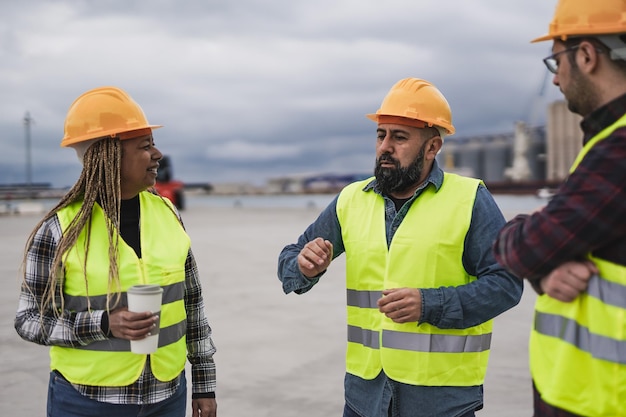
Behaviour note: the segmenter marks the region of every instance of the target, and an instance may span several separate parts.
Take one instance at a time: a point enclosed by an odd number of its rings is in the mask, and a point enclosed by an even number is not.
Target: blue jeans
[[[366,380],[346,372],[344,381],[345,395],[345,402],[359,417],[472,417],[475,410],[482,408],[483,386],[419,386],[402,383],[388,378],[382,370],[377,377],[370,380]]]
[[[354,411],[346,404],[347,405],[344,405],[343,417],[362,417]],[[475,413],[476,412],[472,411],[467,413],[459,417],[475,417]],[[393,413],[389,410],[388,417],[393,417]]]
[[[186,378],[182,377],[179,387],[172,397],[154,404],[136,405],[114,404],[96,401],[80,394],[70,383],[55,372],[51,372],[49,381],[47,411],[47,417],[175,417],[186,417]]]

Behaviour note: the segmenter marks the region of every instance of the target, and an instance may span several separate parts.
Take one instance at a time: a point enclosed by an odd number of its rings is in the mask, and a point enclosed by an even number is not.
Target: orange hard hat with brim
[[[404,120],[418,128],[422,124],[431,127],[435,126],[445,129],[448,135],[454,134],[455,129],[452,123],[450,106],[441,92],[433,85],[427,81],[416,78],[407,78],[399,81],[390,89],[376,113],[365,115],[369,119],[379,123],[387,116],[397,117],[396,121]]]
[[[148,129],[152,130],[163,126],[149,124],[142,109],[126,92],[116,87],[100,87],[88,91],[79,96],[69,108],[65,121],[64,136],[61,142],[61,147],[66,147],[81,142],[104,137],[118,137],[123,140],[144,132]]]
[[[537,42],[556,39],[565,40],[569,37],[589,36],[626,33],[626,1],[620,0],[559,0],[555,12],[554,16],[549,26],[549,33],[532,40],[531,42]]]

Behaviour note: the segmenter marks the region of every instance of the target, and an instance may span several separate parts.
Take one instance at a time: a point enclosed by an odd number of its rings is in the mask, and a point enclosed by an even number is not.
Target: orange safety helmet
[[[386,116],[401,117],[421,121],[430,127],[436,126],[445,129],[448,135],[454,134],[455,130],[454,126],[452,125],[451,110],[447,101],[440,91],[432,84],[422,79],[414,78],[407,78],[399,81],[393,86],[383,100],[381,106],[375,114],[367,114],[366,117],[374,121],[379,122],[379,116]]]
[[[549,33],[531,41],[536,42],[556,39],[565,40],[569,37],[576,36],[587,36],[626,33],[626,2],[622,0],[559,0],[556,9],[554,16],[549,27]]]
[[[115,137],[122,133],[146,129],[155,129],[163,126],[149,124],[142,109],[126,92],[116,87],[100,87],[85,92],[74,101],[68,111],[65,121],[64,136],[61,142],[61,148],[103,137]]]

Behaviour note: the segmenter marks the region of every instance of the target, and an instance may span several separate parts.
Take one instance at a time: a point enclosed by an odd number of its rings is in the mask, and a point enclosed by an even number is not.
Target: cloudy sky
[[[561,97],[540,60],[550,53],[550,42],[532,44],[528,41],[546,32],[557,0],[383,0],[106,0],[31,0],[0,3],[0,183],[26,182],[27,162],[24,117],[27,111],[35,122],[31,128],[32,181],[62,186],[73,185],[81,169],[73,150],[59,147],[66,112],[73,100],[88,89],[109,84],[123,88],[141,105],[150,122],[166,126],[154,132],[156,145],[173,159],[175,176],[186,182],[246,182],[261,184],[273,177],[304,173],[371,172],[374,160],[375,126],[363,114],[375,112],[389,88],[400,78],[417,77],[432,81],[449,100],[458,137],[487,133],[510,132],[518,119],[537,125],[543,122],[546,103]]]

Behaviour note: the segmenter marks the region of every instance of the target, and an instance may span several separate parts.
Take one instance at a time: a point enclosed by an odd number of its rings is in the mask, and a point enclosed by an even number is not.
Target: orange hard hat
[[[64,136],[61,142],[62,148],[81,142],[85,142],[97,138],[118,136],[123,133],[162,127],[161,125],[150,125],[141,107],[124,91],[116,87],[100,87],[88,91],[79,96],[69,108],[65,121]],[[125,135],[121,138],[129,138],[133,135]]]
[[[421,121],[430,127],[436,126],[445,129],[448,135],[452,135],[456,131],[452,123],[451,110],[447,101],[441,92],[432,84],[422,79],[414,78],[407,78],[399,81],[393,86],[383,100],[382,104],[375,114],[366,114],[368,119],[379,122],[379,116],[392,116]]]
[[[545,35],[532,40],[532,42],[544,41],[554,39],[566,40],[568,37],[577,36],[587,36],[626,33],[626,1],[622,0],[559,0],[557,4],[554,16],[549,26],[549,32]]]

